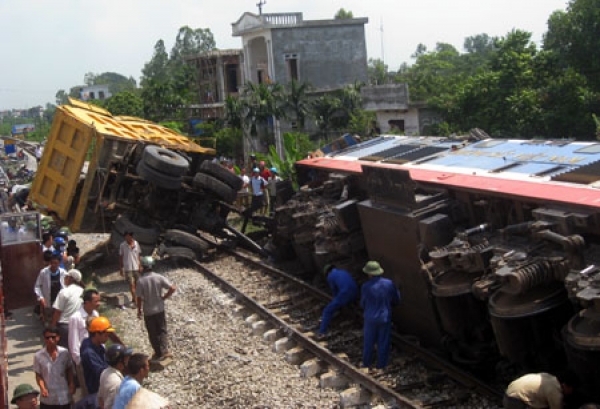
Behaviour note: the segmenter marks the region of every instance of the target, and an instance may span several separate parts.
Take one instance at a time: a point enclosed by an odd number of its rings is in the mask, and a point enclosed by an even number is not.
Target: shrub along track
[[[334,319],[326,337],[322,339],[315,337],[322,310],[331,299],[329,295],[245,253],[229,250],[206,262],[191,261],[197,269],[228,292],[233,294],[242,306],[239,312],[245,316],[255,335],[262,335],[265,340],[274,342],[273,349],[285,353],[285,359],[292,364],[300,365],[303,376],[320,376],[320,386],[343,388],[339,398],[342,407],[364,404],[378,398],[397,407],[417,408],[422,407],[491,408],[500,406],[501,392],[483,383],[478,379],[447,362],[411,341],[397,334],[393,335],[393,348],[388,367],[383,370],[368,370],[360,367],[363,343],[361,317],[356,311],[345,311]]]

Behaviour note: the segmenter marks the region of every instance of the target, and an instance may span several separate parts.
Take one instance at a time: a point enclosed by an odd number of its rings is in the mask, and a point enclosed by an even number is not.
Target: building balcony
[[[232,24],[232,31],[233,36],[240,36],[248,32],[259,30],[281,27],[290,27],[302,25],[303,21],[303,13],[275,13],[258,15],[251,13],[244,13],[244,15],[236,22]]]

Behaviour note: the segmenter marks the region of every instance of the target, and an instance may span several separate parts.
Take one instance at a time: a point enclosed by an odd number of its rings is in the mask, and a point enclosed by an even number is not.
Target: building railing
[[[247,30],[251,30],[258,27],[273,26],[291,26],[300,25],[303,21],[303,13],[273,13],[271,14],[267,14],[247,16],[237,23],[234,23],[232,29],[234,37],[240,35]]]
[[[267,24],[272,25],[295,25],[300,23],[303,21],[303,17],[302,13],[271,13],[269,14],[262,14],[263,21]]]

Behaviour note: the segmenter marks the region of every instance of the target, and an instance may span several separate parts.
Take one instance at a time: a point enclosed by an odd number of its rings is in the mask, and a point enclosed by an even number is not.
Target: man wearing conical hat
[[[363,269],[364,273],[371,277],[361,286],[361,306],[364,311],[364,335],[363,358],[363,367],[368,368],[371,366],[373,358],[373,347],[377,344],[377,362],[376,369],[382,369],[387,365],[389,356],[391,327],[392,321],[392,307],[400,302],[400,293],[392,281],[386,278],[382,277],[384,271],[377,261],[368,261]]]

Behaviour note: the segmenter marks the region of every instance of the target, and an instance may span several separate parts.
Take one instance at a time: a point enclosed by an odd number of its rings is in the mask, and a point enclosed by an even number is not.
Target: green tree
[[[340,108],[341,102],[339,98],[331,95],[325,94],[312,101],[311,106],[311,112],[322,135],[327,139],[329,135],[329,131],[333,128],[333,118]]]
[[[150,61],[146,63],[142,69],[142,75],[140,83],[143,88],[148,85],[148,81],[161,82],[167,82],[169,76],[168,69],[169,55],[168,57],[163,40],[159,40],[155,45],[153,55]]]
[[[143,117],[144,113],[143,107],[144,107],[142,98],[132,91],[124,91],[112,96],[112,97],[106,101],[105,108],[114,115]]]
[[[242,112],[241,114],[242,107],[242,103],[239,97],[232,96],[228,96],[225,100],[225,120],[228,126],[232,128],[238,129],[242,129]]]
[[[295,119],[298,123],[299,129],[303,130],[305,127],[305,121],[310,109],[309,99],[307,93],[310,87],[307,83],[303,82],[301,83],[293,79],[288,85],[283,99],[283,108],[287,116]]]
[[[425,101],[437,106],[437,104],[431,99],[446,93],[453,93],[458,84],[462,82],[467,75],[464,71],[459,52],[452,45],[444,43],[438,43],[435,50],[428,53],[426,47],[420,44],[413,55],[416,59],[416,63],[405,71],[401,70],[394,80],[397,82],[404,82],[409,85],[411,100],[416,101]]]
[[[95,73],[89,72],[84,75],[84,84],[88,86],[90,86],[95,85],[95,81],[96,77]]]
[[[68,95],[64,90],[60,90],[55,94],[56,104],[57,105],[63,105],[68,104]]]
[[[243,143],[243,139],[242,128],[225,127],[218,130],[214,133],[216,140],[216,146],[217,154],[227,157],[238,158],[244,158]]]
[[[108,85],[109,92],[113,95],[115,95],[124,91],[134,91],[137,87],[135,79],[132,77],[128,78],[120,74],[112,72],[107,72],[100,74],[96,75],[94,79],[93,85]]]
[[[570,66],[583,75],[587,80],[594,91],[600,91],[600,0],[570,0],[566,11],[555,11],[548,20],[548,31],[544,38],[544,50],[555,51],[560,57],[564,66]]]
[[[179,29],[170,57],[166,51],[164,43],[161,39],[155,44],[154,53],[150,61],[144,66],[140,83],[142,87],[142,97],[144,101],[144,112],[146,117],[156,121],[168,119],[183,119],[186,114],[186,108],[193,100],[192,86],[194,77],[192,68],[186,62],[186,58],[215,48],[215,44],[213,36],[209,29],[192,29],[186,25]]]
[[[348,10],[343,9],[345,8],[340,8],[336,13],[334,17],[334,19],[339,20],[346,19],[350,19],[354,18],[353,15],[352,11]]]
[[[216,45],[213,35],[209,28],[205,29],[199,28],[193,29],[188,26],[184,26],[180,28],[170,55],[170,64],[180,65],[184,65],[187,57],[197,56],[198,55],[215,49]]]
[[[295,163],[300,160],[306,158],[306,153],[314,150],[314,144],[311,143],[307,135],[303,133],[283,133],[283,153],[281,159],[273,144],[269,148],[269,152],[265,159],[268,163],[277,168],[280,176],[284,179],[290,179],[295,187],[297,187],[297,179],[295,169]]]
[[[370,58],[368,62],[368,68],[367,66],[368,73],[369,83],[373,85],[380,85],[385,84],[389,82],[388,67],[383,60],[379,59],[374,59]]]
[[[275,83],[267,84],[263,83],[259,84],[247,82],[242,90],[241,97],[241,114],[243,127],[247,131],[244,135],[253,137],[260,136],[265,144],[268,145],[273,142],[271,139],[267,127],[268,123],[271,118],[281,118],[285,116],[285,112],[283,107],[284,93],[284,88],[279,84]],[[247,151],[258,151],[257,147],[248,147]]]

